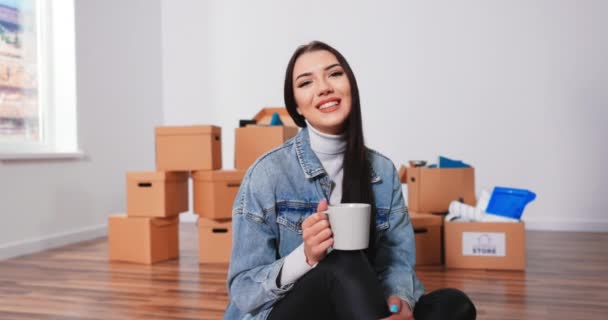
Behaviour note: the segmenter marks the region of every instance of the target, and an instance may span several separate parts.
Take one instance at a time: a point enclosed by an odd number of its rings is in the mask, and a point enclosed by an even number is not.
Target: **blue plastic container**
[[[279,114],[276,112],[275,111],[272,115],[270,123],[270,126],[282,126],[283,124],[283,123],[280,118]]]
[[[536,194],[528,190],[502,187],[495,187],[491,196],[486,212],[493,214],[516,219],[520,219],[524,210],[525,206],[536,198]]]
[[[464,161],[450,159],[442,156],[439,156],[439,168],[468,168],[472,167],[470,165],[463,162]]]

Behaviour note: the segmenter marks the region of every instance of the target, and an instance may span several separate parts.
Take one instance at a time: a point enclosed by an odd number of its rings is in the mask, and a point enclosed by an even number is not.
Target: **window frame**
[[[83,158],[85,154],[79,149],[78,140],[76,86],[75,18],[74,11],[74,0],[34,0],[36,5],[37,33],[37,57],[39,120],[40,125],[41,141],[37,142],[0,142],[0,160],[38,159]]]

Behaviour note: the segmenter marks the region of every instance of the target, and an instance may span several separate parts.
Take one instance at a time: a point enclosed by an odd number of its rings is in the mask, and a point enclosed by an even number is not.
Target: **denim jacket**
[[[294,284],[277,287],[277,277],[287,255],[303,242],[301,225],[304,219],[315,212],[320,199],[329,199],[332,182],[310,146],[308,129],[304,128],[293,138],[259,158],[248,170],[244,177],[233,206],[233,245],[228,277],[229,305],[224,319],[266,319],[272,309],[273,304],[286,295]],[[414,235],[402,194],[402,189],[394,164],[383,155],[368,149],[371,166],[371,179],[376,209],[376,252],[374,268],[387,296],[398,295],[412,306],[424,292],[424,288],[414,273],[415,255]]]

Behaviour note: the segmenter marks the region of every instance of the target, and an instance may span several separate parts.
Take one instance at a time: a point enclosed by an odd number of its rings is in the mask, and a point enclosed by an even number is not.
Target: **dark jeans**
[[[289,293],[275,304],[269,318],[270,320],[283,319],[295,320],[300,319],[381,319],[390,315],[384,294],[376,275],[362,251],[333,251],[319,264],[296,282]],[[423,295],[415,305],[414,316],[415,320],[438,319],[447,320],[451,319],[466,320],[476,318],[476,309],[468,297],[462,292],[456,289],[442,289]]]

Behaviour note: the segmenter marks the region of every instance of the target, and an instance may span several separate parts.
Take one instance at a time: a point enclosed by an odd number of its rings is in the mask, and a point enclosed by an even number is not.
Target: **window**
[[[37,157],[52,157],[63,154],[78,154],[76,118],[75,49],[74,18],[73,1],[59,0],[0,0],[0,159],[7,159]]]

